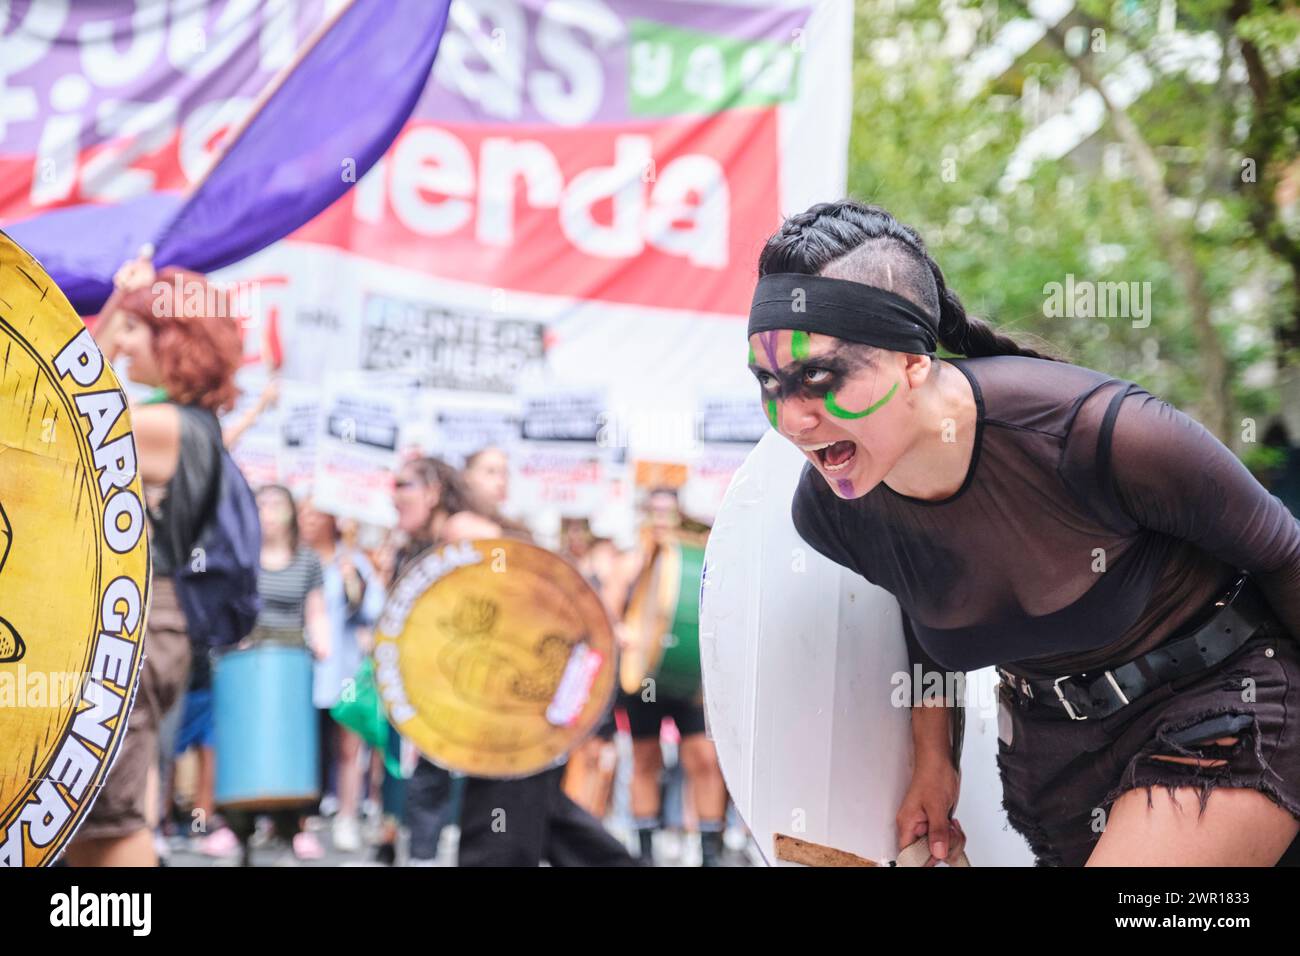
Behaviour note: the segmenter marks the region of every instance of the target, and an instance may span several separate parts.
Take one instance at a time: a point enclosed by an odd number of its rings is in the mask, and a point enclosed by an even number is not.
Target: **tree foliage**
[[[1240,0],[1186,0],[1161,12],[1161,3],[1093,0],[1079,4],[1047,35],[974,83],[971,70],[1006,37],[1009,25],[1030,16],[1024,5],[1006,0],[863,0],[858,6],[849,193],[882,205],[921,233],[968,309],[1019,336],[1037,337],[1068,360],[1133,380],[1204,421],[1232,445],[1249,453],[1251,437],[1239,429],[1243,417],[1263,422],[1278,410],[1277,367],[1300,362],[1289,350],[1300,345],[1300,225],[1288,183],[1300,182],[1296,158],[1300,102],[1300,15],[1278,4]],[[1149,317],[1090,315],[1050,315],[1051,290],[1069,277],[1076,283],[1132,283],[1149,294]],[[1114,94],[1098,128],[1075,140],[1049,132],[1068,127],[1061,115],[1085,115],[1090,79]],[[1057,146],[1061,156],[1043,155],[1015,177],[1020,151],[1036,135]],[[1109,85],[1140,66],[1150,81],[1129,103]],[[1216,348],[1226,374],[1223,389],[1207,388]],[[1142,150],[1154,161],[1155,181],[1142,178]]]

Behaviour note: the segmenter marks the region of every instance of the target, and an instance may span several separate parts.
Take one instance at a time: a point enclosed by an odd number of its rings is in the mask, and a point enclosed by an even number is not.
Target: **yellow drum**
[[[575,568],[553,553],[519,540],[486,539],[431,550],[411,564],[395,582],[375,631],[375,679],[392,725],[434,763],[475,776],[506,778],[528,776],[553,765],[594,730],[609,707],[614,689],[614,639],[608,618],[598,595]]]
[[[144,506],[126,400],[113,373],[69,302],[34,260],[0,232],[0,513],[0,865],[47,865],[55,860],[91,807],[123,739],[140,672],[142,638],[148,611],[149,567]]]

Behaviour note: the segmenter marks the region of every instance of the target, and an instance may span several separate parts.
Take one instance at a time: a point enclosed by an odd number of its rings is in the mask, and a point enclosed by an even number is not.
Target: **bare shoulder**
[[[457,541],[499,537],[502,533],[501,527],[495,522],[469,511],[463,511],[450,516],[444,525],[443,534],[448,540]]]
[[[132,405],[130,409],[132,428],[136,435],[147,434],[152,437],[169,434],[179,437],[181,425],[180,412],[176,406],[168,403]]]
[[[174,473],[179,459],[181,439],[181,417],[177,408],[172,404],[138,405],[131,408],[131,426],[134,437],[141,476],[146,483],[162,483],[168,481]]]

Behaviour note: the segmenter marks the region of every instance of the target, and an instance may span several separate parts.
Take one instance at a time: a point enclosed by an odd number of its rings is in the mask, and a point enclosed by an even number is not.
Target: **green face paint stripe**
[[[776,401],[773,399],[768,399],[766,403],[766,413],[773,428],[778,428],[776,405]]]
[[[748,365],[752,365],[756,364],[755,354],[751,345],[748,350],[748,357],[747,359]]]
[[[857,419],[868,416],[877,410],[890,400],[897,389],[899,383],[895,382],[887,394],[878,401],[866,409],[860,412],[852,412],[842,408],[835,401],[833,393],[827,393],[824,400],[825,406],[829,412],[837,417],[848,419]]]
[[[807,332],[800,330],[794,330],[792,333],[791,346],[792,356],[794,360],[802,360],[807,358],[809,354],[810,339]]]

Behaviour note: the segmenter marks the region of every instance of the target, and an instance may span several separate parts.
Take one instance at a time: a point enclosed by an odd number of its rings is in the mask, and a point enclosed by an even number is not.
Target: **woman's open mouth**
[[[824,471],[832,474],[844,471],[850,467],[856,458],[856,443],[850,440],[842,440],[809,446],[799,446],[805,451],[815,455]]]

